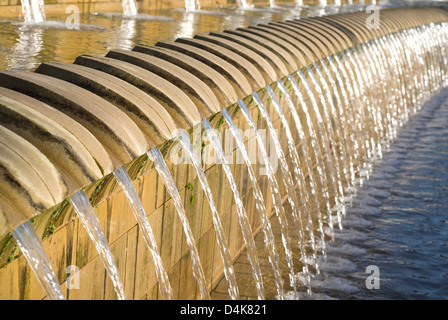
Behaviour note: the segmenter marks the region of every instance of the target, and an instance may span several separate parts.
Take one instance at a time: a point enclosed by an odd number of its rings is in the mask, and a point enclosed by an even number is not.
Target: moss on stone
[[[147,163],[147,161],[142,161],[137,171],[137,174],[140,174],[144,169]]]
[[[56,227],[54,223],[52,221],[45,229],[45,233],[49,235],[53,235],[56,229]]]
[[[173,139],[168,141],[161,146],[159,148],[160,152],[164,158],[166,158],[168,154],[169,151],[172,147],[176,141],[176,139]]]
[[[98,205],[96,202],[97,198],[98,198],[101,191],[106,181],[106,179],[102,179],[96,187],[94,191],[90,197],[89,200],[92,205],[96,208]]]
[[[13,262],[15,258],[16,254],[18,250],[18,245],[15,245],[15,246],[12,251],[10,255],[9,254],[8,263],[9,263]]]
[[[2,248],[0,252],[0,261],[1,259],[7,250],[7,249],[11,243],[11,242],[13,238],[11,234],[9,234],[4,238],[4,242],[5,242],[2,246]]]

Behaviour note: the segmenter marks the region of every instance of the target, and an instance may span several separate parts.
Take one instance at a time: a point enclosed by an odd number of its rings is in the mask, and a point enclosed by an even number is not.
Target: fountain
[[[296,193],[294,189],[294,184],[288,164],[284,152],[282,148],[271,119],[262,101],[256,92],[254,94],[254,98],[260,110],[268,125],[271,137],[274,142],[275,149],[280,161],[284,182],[287,189],[289,202],[293,211],[291,211],[296,232],[298,236],[298,244],[302,260],[305,264],[304,270],[308,279],[307,261],[304,250],[304,244],[305,238],[303,234],[303,220],[301,212],[299,208],[300,204],[305,207],[305,203],[301,189],[300,196],[302,197],[300,202],[297,200]],[[291,143],[290,139],[288,137],[288,148],[295,153],[295,147]],[[287,128],[283,115],[279,115],[282,119],[282,124]],[[319,272],[318,266],[316,263],[316,271]],[[276,107],[276,111],[280,114],[280,110]]]
[[[252,7],[252,6],[248,4],[247,0],[238,0],[237,2],[239,10],[240,9],[247,9]]]
[[[158,246],[152,229],[147,218],[144,208],[138,195],[133,185],[129,174],[125,168],[121,167],[113,173],[125,193],[129,203],[139,224],[139,225],[147,246],[151,253],[154,263],[159,283],[159,288],[162,298],[166,300],[172,300],[172,289],[169,280],[169,278],[163,265],[159,252]]]
[[[78,215],[83,225],[95,246],[106,269],[113,283],[117,296],[119,300],[124,300],[126,299],[123,286],[117,267],[103,231],[101,225],[95,212],[89,201],[88,197],[84,191],[81,191],[71,196],[70,201],[75,211]]]
[[[45,21],[46,17],[45,15],[44,2],[43,0],[23,0],[22,3],[22,10],[25,22],[25,23],[30,24],[37,23],[41,23]]]
[[[310,182],[310,192],[313,196],[317,212],[320,232],[323,234],[323,220],[318,197],[317,194],[318,187],[310,161],[311,154],[307,145],[306,144],[302,146],[302,150]],[[329,201],[328,183],[325,175],[321,158],[319,158],[316,168],[319,178],[321,188],[320,193],[325,199],[326,211],[329,218],[331,214],[331,207]],[[282,81],[278,81],[278,84],[281,91],[286,97],[289,109],[292,114],[296,128],[300,138],[304,139],[304,130],[293,102],[292,99]],[[313,248],[313,255],[314,261],[317,261],[316,244],[315,238],[312,229],[312,222],[307,216],[307,221],[310,232],[311,244]],[[303,100],[303,97],[298,89],[297,84],[293,78],[289,77],[292,86],[297,95],[303,109],[306,110],[306,106]],[[309,195],[305,190],[307,204],[309,200]],[[310,129],[310,135],[314,136],[314,131]],[[319,273],[318,265],[316,265],[316,272]],[[309,126],[311,123],[308,118],[307,120]],[[305,184],[302,180],[300,183],[303,185]],[[317,160],[317,153],[314,154]]]
[[[238,103],[244,116],[250,127],[255,133],[259,149],[260,149],[266,167],[266,171],[272,196],[274,209],[280,225],[282,243],[284,247],[287,263],[289,270],[289,275],[291,284],[295,290],[295,275],[292,257],[290,238],[288,235],[288,223],[280,193],[280,188],[271,165],[271,160],[268,156],[265,144],[251,115],[244,102],[241,99]],[[287,181],[286,172],[283,180],[287,189],[289,186]],[[289,202],[293,202],[292,198]]]
[[[381,29],[366,29],[363,11],[254,26],[161,42],[153,46],[137,46],[130,50],[112,50],[102,57],[87,55],[77,57],[74,63],[44,62],[34,71],[0,70],[0,262],[1,298],[54,299],[234,299],[294,299],[315,297],[315,287],[325,282],[334,257],[335,243],[347,232],[354,232],[346,224],[352,208],[358,210],[364,204],[374,207],[368,214],[376,215],[380,200],[388,196],[386,190],[377,190],[358,198],[358,194],[378,169],[377,163],[388,151],[401,130],[435,93],[447,85],[448,13],[439,7],[383,9]],[[65,271],[74,266],[80,268],[80,290],[70,289]],[[21,3],[29,23],[46,17],[30,17],[39,2]],[[28,263],[35,277],[14,282]],[[124,15],[136,15],[135,1],[123,2]],[[186,12],[200,10],[199,1],[185,1]],[[249,154],[251,144],[257,146],[259,164]],[[232,145],[217,134],[229,129]],[[42,290],[26,291],[36,278]],[[384,177],[393,177],[394,167],[384,168]],[[247,7],[247,1],[238,1],[240,8]],[[240,134],[250,129],[252,136]],[[101,270],[106,277],[95,277]],[[281,6],[270,0],[271,7]],[[173,161],[176,157],[189,163]]]
[[[195,244],[193,235],[183,207],[181,198],[178,191],[160,152],[158,149],[153,149],[148,154],[149,159],[154,162],[157,171],[162,178],[166,187],[172,198],[183,227],[187,240],[192,260],[194,277],[195,277],[199,287],[201,299],[210,299],[208,289],[207,291],[205,276],[200,260],[196,245]]]
[[[234,300],[238,299],[239,293],[231,260],[228,247],[228,242],[225,238],[221,218],[218,211],[209,185],[205,173],[202,168],[201,162],[196,155],[194,148],[191,144],[188,136],[184,133],[178,137],[179,141],[183,148],[182,150],[186,152],[194,167],[207,198],[213,217],[213,224],[215,228],[217,242],[219,247],[224,269],[224,274],[226,279],[229,283],[229,296]]]
[[[207,119],[202,122],[202,123],[210,140],[213,147],[216,151],[220,161],[221,161],[223,168],[231,186],[237,208],[238,219],[243,235],[244,242],[246,243],[248,259],[251,265],[257,294],[259,300],[263,300],[264,296],[263,281],[256,249],[251,226],[246,212],[234,179],[230,167],[227,162],[226,158],[219,139]],[[281,292],[281,288],[277,289]]]
[[[185,10],[188,12],[192,12],[197,11],[201,9],[200,1],[198,0],[185,0]]]
[[[26,222],[13,230],[12,234],[16,241],[22,253],[23,253],[42,287],[50,300],[64,300],[64,297],[58,281],[55,275],[44,249],[41,245],[40,240],[30,222]]]
[[[264,203],[265,203],[263,195],[261,191],[254,171],[252,167],[252,163],[244,144],[244,140],[239,133],[237,128],[228,112],[224,109],[222,113],[230,129],[233,136],[237,142],[238,149],[242,154],[247,167],[252,185],[257,211],[259,212],[262,223],[262,228],[264,236],[264,243],[269,252],[269,260],[272,266],[275,277],[275,281],[279,298],[282,300],[284,299],[283,285],[283,281],[278,264],[278,255],[275,248],[274,238],[270,221]],[[271,175],[271,170],[268,170]],[[283,235],[284,238],[287,235]]]
[[[131,17],[137,15],[138,11],[137,6],[137,4],[135,0],[122,0],[123,11],[123,15],[126,17]]]

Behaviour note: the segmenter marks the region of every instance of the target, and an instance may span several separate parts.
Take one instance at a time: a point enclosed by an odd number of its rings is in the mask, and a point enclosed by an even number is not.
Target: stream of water
[[[181,197],[169,170],[159,149],[156,148],[148,152],[148,157],[154,164],[156,169],[163,181],[168,192],[173,200],[176,210],[181,222],[190,252],[192,263],[192,271],[198,285],[201,299],[211,299],[207,288],[207,284],[195,242],[185,211]]]
[[[123,286],[116,263],[103,230],[94,209],[91,204],[88,197],[84,191],[79,191],[70,198],[70,201],[82,224],[95,246],[110,278],[112,280],[115,291],[119,300],[124,300],[126,299]]]
[[[172,300],[172,290],[169,279],[162,262],[159,252],[158,246],[153,232],[140,198],[136,191],[132,181],[127,171],[124,167],[120,167],[114,174],[124,193],[139,225],[140,230],[153,259],[157,276],[159,283],[159,288],[161,295],[164,300]]]
[[[272,266],[279,299],[284,300],[283,281],[280,268],[278,264],[278,255],[275,248],[274,238],[271,225],[268,214],[266,210],[264,198],[257,181],[256,175],[252,167],[252,163],[244,144],[244,140],[241,136],[236,126],[225,108],[222,113],[222,114],[230,128],[231,132],[237,143],[238,148],[242,154],[247,167],[252,185],[254,197],[256,202],[256,208],[260,216],[265,245],[269,253],[269,260]]]
[[[220,215],[216,206],[212,192],[209,185],[204,171],[202,167],[201,162],[197,156],[191,143],[189,137],[186,133],[181,133],[178,139],[183,148],[182,150],[186,153],[196,171],[197,175],[207,199],[212,213],[213,223],[215,230],[217,243],[219,247],[224,269],[224,275],[229,284],[229,295],[233,301],[234,300],[238,299],[239,293],[238,286],[236,282],[235,276],[228,246],[228,241],[225,237]]]
[[[234,197],[237,209],[238,219],[242,232],[244,241],[246,245],[248,258],[251,265],[257,293],[259,300],[263,300],[264,296],[263,281],[255,244],[252,229],[244,205],[242,201],[230,167],[228,163],[220,141],[214,130],[211,126],[207,119],[202,122],[202,123],[213,147],[216,152],[223,167],[223,169],[230,184]]]
[[[12,234],[18,245],[21,251],[24,255],[29,265],[33,271],[46,294],[48,299],[53,300],[65,300],[57,278],[53,270],[50,262],[48,256],[47,256],[39,238],[30,222],[26,222],[13,230]]]

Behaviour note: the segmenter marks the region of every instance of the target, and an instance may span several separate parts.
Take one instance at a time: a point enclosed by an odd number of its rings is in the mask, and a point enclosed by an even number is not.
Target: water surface
[[[359,191],[353,202],[352,207],[348,208],[343,231],[337,231],[336,240],[328,245],[328,261],[321,264],[322,275],[312,282],[315,298],[358,299],[384,299],[388,300],[407,299],[448,299],[448,101],[448,90],[446,89],[430,100],[418,114],[414,115],[401,130],[396,140],[384,154],[383,159],[375,162],[372,176]],[[368,289],[366,283],[373,285],[372,272],[367,272],[368,266],[377,266],[379,273],[379,289]]]
[[[201,11],[187,12],[183,9],[148,11],[140,11],[136,17],[124,17],[119,13],[85,13],[80,15],[80,25],[79,30],[67,28],[66,23],[69,14],[53,15],[48,15],[45,23],[30,25],[24,24],[23,20],[2,18],[0,11],[0,69],[15,69],[34,70],[41,62],[56,61],[72,63],[80,55],[85,54],[97,56],[104,56],[110,49],[131,49],[136,45],[153,45],[159,41],[171,41],[181,37],[186,37],[190,38],[197,34],[203,34],[274,21],[285,20],[350,10],[359,10],[360,6],[352,7],[344,6],[338,7],[330,6],[325,10],[312,7],[308,8],[283,7],[271,8],[265,6],[246,10],[242,10],[233,7],[225,8],[205,8]]]

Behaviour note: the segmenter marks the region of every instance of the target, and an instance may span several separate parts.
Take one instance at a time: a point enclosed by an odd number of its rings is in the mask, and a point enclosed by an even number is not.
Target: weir
[[[345,231],[343,224],[360,190],[375,170],[374,164],[394,140],[402,126],[417,113],[431,97],[447,85],[448,11],[443,7],[383,8],[379,28],[368,28],[366,12],[358,11],[259,24],[146,45],[137,45],[131,50],[113,49],[103,56],[80,55],[72,62],[42,62],[35,71],[0,69],[0,299],[133,299],[279,299],[312,297],[314,281],[322,281],[330,244]],[[282,1],[268,1],[263,10],[295,10],[302,2],[282,7]],[[185,10],[193,15],[206,8],[198,1],[185,1]],[[122,1],[127,18],[138,13],[135,1]],[[254,10],[258,7],[246,1],[238,1],[239,9]],[[320,2],[318,8],[327,6],[326,1]],[[346,5],[335,1],[336,8]]]

